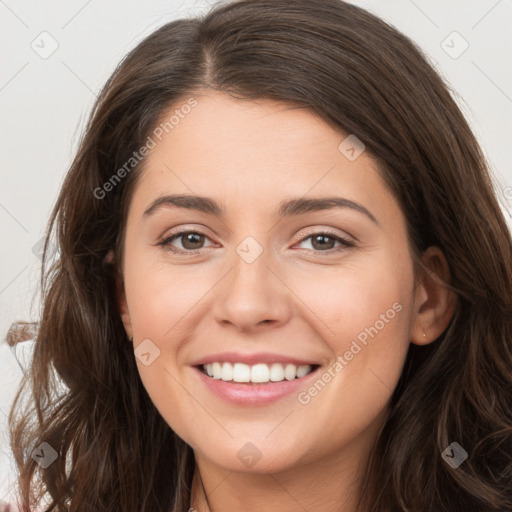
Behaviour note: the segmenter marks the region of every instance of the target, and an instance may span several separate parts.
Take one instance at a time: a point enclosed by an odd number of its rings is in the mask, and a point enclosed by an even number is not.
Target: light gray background
[[[0,53],[2,72],[0,76],[1,133],[0,170],[0,227],[1,231],[0,278],[0,500],[9,493],[14,476],[6,430],[6,416],[21,375],[21,368],[3,339],[11,323],[19,319],[37,319],[39,306],[37,294],[40,262],[33,249],[44,233],[47,219],[73,155],[85,120],[99,90],[121,58],[143,38],[165,22],[202,12],[209,6],[206,0],[151,0],[147,1],[95,0],[48,0],[44,2],[13,0],[0,0]],[[496,189],[508,221],[511,226],[512,182],[510,139],[512,121],[512,69],[510,60],[512,47],[512,0],[367,0],[353,1],[387,20],[418,43],[451,86],[458,102],[482,145],[495,177]],[[20,359],[29,357],[32,342],[20,345]],[[45,55],[53,46],[59,45],[50,56]]]

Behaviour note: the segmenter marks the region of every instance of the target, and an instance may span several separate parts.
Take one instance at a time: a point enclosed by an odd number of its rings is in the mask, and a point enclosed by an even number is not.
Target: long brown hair
[[[31,367],[15,398],[9,418],[12,448],[19,471],[20,501],[24,508],[39,504],[44,493],[50,504],[45,510],[111,512],[187,511],[194,465],[193,450],[174,433],[154,407],[139,378],[132,345],[127,340],[115,301],[124,229],[133,187],[144,166],[143,158],[106,189],[104,185],[145,143],[164,113],[178,102],[208,90],[224,91],[237,98],[278,100],[293,105],[308,106],[345,133],[357,135],[377,162],[407,221],[409,243],[418,269],[422,252],[432,244],[442,248],[450,268],[450,287],[458,296],[457,308],[448,329],[428,346],[411,345],[401,379],[393,395],[391,411],[368,462],[360,510],[375,511],[512,511],[512,240],[486,162],[472,132],[442,79],[412,42],[387,23],[356,6],[337,0],[240,0],[217,5],[201,18],[172,21],[153,32],[123,59],[100,93],[48,223],[48,241],[54,234],[59,253],[50,265],[45,249],[41,287],[43,310],[37,333]],[[468,452],[468,458],[454,470],[441,455],[454,440]],[[30,455],[44,441],[55,450],[59,457],[44,470]],[[110,263],[104,259],[113,248],[117,257]]]

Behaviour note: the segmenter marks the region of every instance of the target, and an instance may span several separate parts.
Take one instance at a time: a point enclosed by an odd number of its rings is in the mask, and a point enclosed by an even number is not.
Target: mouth
[[[206,376],[214,380],[221,380],[228,383],[252,385],[270,385],[273,383],[277,383],[289,381],[295,381],[307,376],[319,368],[319,365],[315,364],[296,365],[289,363],[271,363],[273,364],[260,363],[249,365],[242,363],[219,362],[221,361],[196,366],[196,368]]]

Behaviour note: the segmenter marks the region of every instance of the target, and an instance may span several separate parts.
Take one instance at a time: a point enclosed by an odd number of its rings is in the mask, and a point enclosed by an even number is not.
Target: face
[[[410,339],[414,297],[413,265],[407,242],[405,217],[367,152],[351,151],[347,135],[333,128],[312,111],[268,100],[242,101],[217,93],[195,97],[198,103],[158,140],[148,155],[129,208],[124,245],[122,315],[127,332],[132,335],[140,377],[152,401],[171,428],[194,449],[197,458],[230,471],[276,472],[341,454],[380,426],[403,366]],[[171,195],[192,197],[180,201]]]

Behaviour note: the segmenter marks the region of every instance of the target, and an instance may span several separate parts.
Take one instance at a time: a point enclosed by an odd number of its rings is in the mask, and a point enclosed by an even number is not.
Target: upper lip
[[[269,364],[278,363],[293,364],[298,366],[305,365],[317,365],[318,363],[289,356],[280,354],[266,352],[247,354],[232,352],[223,352],[205,356],[191,363],[192,366],[200,366],[215,362],[243,363],[250,366],[260,363],[264,363]]]

